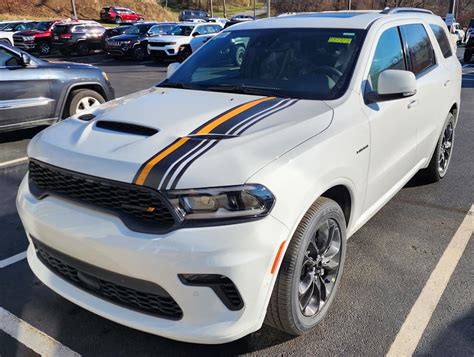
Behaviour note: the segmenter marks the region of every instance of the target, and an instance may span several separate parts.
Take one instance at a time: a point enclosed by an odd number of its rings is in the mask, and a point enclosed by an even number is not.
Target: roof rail
[[[433,14],[433,12],[429,10],[425,9],[417,8],[404,7],[400,7],[392,8],[386,7],[382,12],[381,10],[381,14],[391,14],[404,13],[408,13],[412,12],[419,13]]]

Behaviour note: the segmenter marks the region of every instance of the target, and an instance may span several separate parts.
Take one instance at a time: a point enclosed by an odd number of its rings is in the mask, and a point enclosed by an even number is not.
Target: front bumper
[[[51,271],[38,258],[31,243],[28,252],[28,262],[35,275],[46,285],[69,300],[101,316],[133,328],[181,341],[212,344],[229,342],[244,336],[259,329],[263,323],[275,276],[270,272],[280,244],[288,238],[289,231],[282,223],[270,216],[258,221],[236,225],[180,229],[165,235],[150,235],[130,231],[118,218],[69,201],[51,196],[38,200],[30,193],[26,177],[20,187],[17,199],[17,208],[28,236],[32,236],[46,245],[64,254],[99,268],[125,276],[157,284],[169,293],[182,310],[182,319],[170,320],[135,311],[104,300],[73,285]],[[239,291],[244,303],[243,308],[237,311],[230,311],[211,288],[184,285],[177,274],[219,274],[230,278]]]
[[[175,45],[162,46],[158,46],[148,45],[147,50],[148,50],[148,54],[154,57],[159,58],[163,58],[174,57],[178,54],[179,50],[179,46]]]

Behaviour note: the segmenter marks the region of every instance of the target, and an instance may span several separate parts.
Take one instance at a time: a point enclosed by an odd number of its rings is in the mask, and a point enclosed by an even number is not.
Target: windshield
[[[213,91],[217,91],[307,99],[329,100],[342,96],[348,85],[366,33],[365,30],[315,29],[300,29],[287,28],[283,29],[242,30],[222,32],[187,60],[171,77],[159,85],[163,86]]]
[[[193,26],[187,26],[179,25],[177,26],[176,26],[168,32],[169,35],[182,36],[190,36],[194,28]]]
[[[136,26],[131,26],[131,27],[126,29],[124,32],[126,34],[138,34],[140,33],[140,29]]]
[[[45,22],[41,22],[37,23],[36,28],[36,30],[43,31],[47,31],[51,25],[51,22],[47,21]]]

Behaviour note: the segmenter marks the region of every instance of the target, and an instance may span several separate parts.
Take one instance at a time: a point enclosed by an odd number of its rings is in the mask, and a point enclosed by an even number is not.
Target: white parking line
[[[387,354],[388,357],[403,356],[411,356],[415,350],[448,283],[468,243],[470,238],[474,233],[474,204],[471,208],[448,245],[417,299],[396,337]]]
[[[27,253],[26,251],[21,253],[20,253],[13,256],[0,261],[0,269],[8,266],[13,264],[26,258]]]
[[[24,162],[28,160],[28,157],[23,157],[16,159],[0,163],[0,168],[16,164]]]
[[[27,347],[42,356],[53,356],[57,357],[62,356],[71,356],[75,357],[80,355],[62,344],[56,340],[42,332],[26,322],[0,307],[0,330],[8,334]]]

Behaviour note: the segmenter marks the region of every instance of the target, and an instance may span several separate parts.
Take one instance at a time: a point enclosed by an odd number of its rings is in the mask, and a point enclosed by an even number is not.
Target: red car
[[[125,23],[135,22],[144,20],[144,16],[133,11],[127,8],[115,7],[108,6],[103,8],[100,13],[100,17],[102,21],[107,22],[114,22],[118,24]]]
[[[53,27],[56,23],[60,22],[60,20],[51,20],[49,21],[41,21],[36,24],[34,29],[22,31],[14,34],[13,38],[14,42],[14,46],[26,51],[32,52],[36,52],[43,56],[51,54],[51,31]]]

